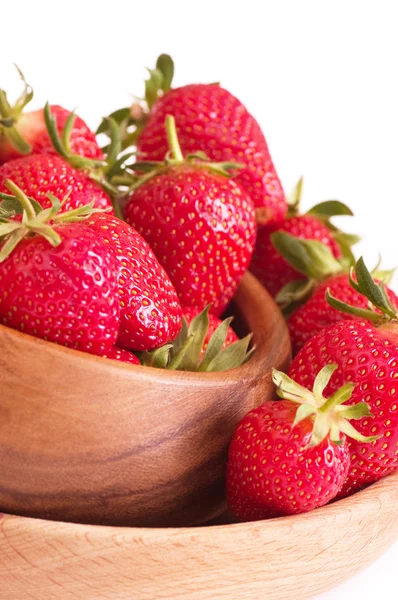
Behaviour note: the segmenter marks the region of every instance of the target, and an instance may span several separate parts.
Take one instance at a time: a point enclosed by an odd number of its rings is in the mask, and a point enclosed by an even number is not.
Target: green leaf
[[[320,203],[311,208],[307,213],[307,214],[316,216],[323,219],[328,219],[335,216],[353,216],[353,213],[350,208],[343,203],[337,200],[329,200]]]
[[[276,388],[276,392],[279,397],[299,404],[303,404],[305,403],[310,404],[316,407],[316,402],[313,393],[297,383],[286,374],[274,368],[272,370],[272,380]]]
[[[163,75],[161,71],[157,69],[147,69],[150,75],[149,79],[145,81],[145,99],[147,103],[150,109],[159,97],[159,92],[162,88],[163,82]]]
[[[371,303],[386,315],[393,319],[397,318],[397,310],[392,305],[387,295],[383,284],[378,285],[373,278],[366,266],[362,256],[357,262],[355,266],[355,272],[357,280],[357,284],[360,291]]]
[[[119,109],[113,112],[107,117],[103,118],[101,122],[96,131],[96,134],[107,133],[109,130],[109,118],[113,119],[118,125],[122,124],[124,122],[129,120],[131,116],[130,107]]]
[[[288,210],[289,214],[295,214],[298,212],[302,197],[303,185],[303,177],[300,178],[289,195],[287,200],[289,209]]]
[[[362,418],[366,416],[371,417],[375,416],[371,412],[369,406],[366,402],[360,402],[354,405],[346,407],[347,406],[338,406],[337,410],[338,410],[340,417],[347,419],[353,419],[357,420]]]
[[[368,309],[364,309],[359,307],[352,306],[340,300],[332,295],[329,288],[326,289],[325,296],[328,304],[337,310],[349,314],[354,315],[360,318],[374,322],[380,321],[380,315],[375,312]]]
[[[328,364],[319,371],[315,379],[313,387],[313,391],[315,395],[317,400],[319,400],[323,397],[323,393],[325,389],[329,383],[332,376],[338,367],[338,364]]]
[[[63,144],[58,132],[56,119],[51,112],[50,106],[48,102],[46,102],[44,110],[44,118],[48,134],[50,138],[54,148],[59,155],[67,159],[69,156]]]
[[[253,334],[248,334],[247,336],[231,344],[222,350],[209,364],[207,370],[209,372],[224,371],[222,370],[232,369],[242,365],[246,358],[248,348]]]
[[[295,418],[293,422],[293,426],[297,425],[299,423],[309,417],[309,416],[317,413],[317,409],[314,405],[306,403],[299,405],[299,406],[296,413]]]
[[[174,74],[174,63],[170,55],[165,54],[161,54],[157,59],[156,68],[163,76],[162,81],[162,85],[161,87],[164,93],[170,90]]]
[[[313,280],[300,279],[302,280],[297,280],[291,281],[280,290],[275,298],[276,302],[284,307],[286,307],[293,303],[301,303],[306,301],[311,295],[317,282]]]
[[[221,351],[226,339],[228,333],[228,329],[233,318],[234,317],[229,317],[222,322],[217,328],[214,332],[209,342],[203,359],[199,367],[199,371],[206,371],[209,365],[212,361]]]
[[[271,234],[271,241],[274,246],[290,265],[294,267],[299,272],[311,279],[318,281],[322,280],[328,276],[342,272],[342,266],[337,259],[335,259],[330,249],[325,245],[318,241],[301,239],[282,231],[278,231]]]

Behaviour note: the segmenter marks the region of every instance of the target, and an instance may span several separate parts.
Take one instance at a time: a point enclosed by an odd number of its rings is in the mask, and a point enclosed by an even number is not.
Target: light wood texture
[[[30,519],[5,515],[0,521],[0,600],[303,600],[333,587],[366,566],[392,544],[398,537],[398,473],[351,497],[304,515],[243,524],[174,529],[122,528],[80,525]]]
[[[270,367],[287,368],[290,354],[290,344],[284,319],[271,298],[253,276],[247,273],[235,297],[239,327],[253,332],[257,350],[252,359],[240,368],[220,373],[207,374],[174,372],[117,363],[60,347],[0,326],[0,510],[21,515],[86,523],[157,526],[194,525],[210,519],[224,510],[224,473],[228,445],[238,421],[252,408],[273,395]]]

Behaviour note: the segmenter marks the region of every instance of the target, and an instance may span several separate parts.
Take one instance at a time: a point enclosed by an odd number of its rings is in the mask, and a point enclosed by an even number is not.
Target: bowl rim
[[[131,538],[139,537],[149,542],[167,537],[178,538],[182,541],[193,536],[198,540],[202,537],[206,538],[210,535],[224,534],[228,536],[236,536],[240,537],[242,533],[256,533],[260,530],[269,534],[283,527],[294,532],[301,526],[308,529],[308,522],[329,519],[335,520],[344,509],[350,509],[350,505],[361,504],[362,510],[366,507],[380,506],[380,497],[393,488],[398,490],[398,468],[395,472],[381,479],[352,495],[311,511],[294,515],[284,516],[271,519],[224,524],[204,524],[199,526],[181,527],[136,527],[88,524],[63,521],[55,521],[0,512],[0,534],[3,517],[18,521],[21,525],[26,524],[38,529],[44,524],[57,524],[62,527],[63,533],[75,535],[77,529],[94,533],[102,537],[114,536],[120,534],[127,535]],[[367,510],[366,514],[373,514]]]

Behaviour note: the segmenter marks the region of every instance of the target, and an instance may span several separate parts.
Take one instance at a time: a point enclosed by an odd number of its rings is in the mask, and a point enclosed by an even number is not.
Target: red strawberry
[[[352,287],[349,275],[343,274],[328,279],[317,288],[310,299],[301,306],[297,308],[289,318],[288,323],[292,343],[293,355],[296,355],[306,342],[323,329],[341,321],[350,319],[355,320],[360,319],[360,316],[346,314],[333,307],[328,303],[326,295],[327,290],[335,297],[339,300],[356,307],[367,309],[369,302],[367,298],[359,291]],[[393,291],[387,288],[387,292],[390,299],[393,304],[398,308],[398,298]]]
[[[99,354],[110,350],[116,341],[119,327],[119,306],[117,284],[117,261],[100,237],[85,223],[61,223],[51,228],[37,216],[28,200],[15,185],[8,181],[8,188],[20,198],[25,210],[22,223],[10,220],[0,224],[0,236],[7,236],[0,245],[0,322],[10,327],[56,343],[95,354]]]
[[[325,201],[315,206],[305,214],[301,214],[299,209],[301,200],[303,182],[302,177],[295,187],[289,199],[289,210],[285,220],[278,225],[261,228],[258,233],[250,268],[253,273],[279,302],[285,306],[294,301],[301,302],[311,294],[315,284],[329,276],[342,271],[344,262],[350,263],[354,260],[349,247],[359,240],[354,236],[343,233],[330,223],[331,217],[341,215],[352,215],[350,209],[339,201]],[[334,259],[340,260],[341,264]]]
[[[251,271],[271,294],[274,298],[284,286],[293,281],[305,281],[305,275],[291,265],[287,261],[277,248],[274,243],[276,233],[283,232],[300,239],[315,240],[325,245],[332,253],[335,258],[341,258],[341,251],[331,232],[326,225],[310,214],[286,218],[281,224],[270,227],[265,227],[259,229],[250,267]]]
[[[48,134],[44,120],[43,109],[27,112],[22,112],[33,96],[33,92],[20,73],[26,87],[14,106],[10,105],[4,91],[0,89],[0,164],[29,153],[56,153]],[[97,142],[94,134],[80,117],[76,116],[69,137],[69,145],[72,153],[92,159],[103,160],[103,154]],[[58,132],[61,135],[71,113],[67,110],[57,105],[51,105],[51,111],[56,119]]]
[[[208,330],[203,344],[202,351],[202,358],[206,350],[209,342],[216,329],[221,325],[222,321],[217,317],[211,313],[208,314],[209,324]],[[188,324],[190,324],[194,318],[198,316],[201,311],[196,307],[191,307],[187,306],[183,308],[183,314],[186,319]],[[231,344],[239,340],[239,338],[231,327],[228,327],[226,338],[222,348],[225,348]]]
[[[74,168],[57,155],[41,154],[35,154],[10,161],[0,166],[0,194],[9,192],[3,182],[10,178],[23,192],[38,202],[44,208],[51,207],[51,202],[48,197],[48,193],[63,199],[68,193],[69,195],[62,208],[63,212],[94,202],[94,207],[103,209],[112,207],[112,203],[109,197],[99,184],[94,181],[85,173]]]
[[[365,404],[349,410],[340,405],[347,399],[346,388],[341,390],[340,397],[326,399],[322,393],[337,365],[328,365],[319,374],[311,393],[299,386],[284,374],[273,369],[273,379],[278,387],[278,394],[285,400],[279,401],[269,401],[248,413],[238,426],[230,446],[227,468],[227,498],[231,510],[240,520],[254,520],[309,511],[325,504],[334,498],[341,488],[347,475],[350,463],[349,449],[344,432],[358,436],[346,419],[365,415],[369,413]]]
[[[160,165],[151,173],[141,176],[142,183],[135,190],[128,201],[125,211],[126,220],[147,240],[167,272],[176,289],[182,304],[203,308],[212,303],[214,315],[221,314],[231,299],[249,263],[255,237],[255,223],[253,205],[247,193],[233,181],[211,171],[212,164],[198,163],[196,158],[189,162],[184,162],[176,137],[173,117],[166,121],[173,159],[169,157],[166,165]]]
[[[266,141],[258,123],[237,98],[217,84],[194,84],[170,90],[174,69],[173,60],[167,55],[161,55],[158,59],[155,70],[150,70],[150,78],[146,83],[146,107],[138,105],[116,111],[110,116],[120,123],[123,140],[123,147],[127,147],[138,139],[138,148],[143,160],[162,160],[168,150],[168,142],[164,127],[166,116],[170,114],[175,117],[177,129],[182,150],[185,155],[202,151],[213,161],[221,162],[230,161],[241,163],[243,167],[235,180],[246,190],[258,210],[260,222],[277,222],[283,219],[287,208],[285,196],[270,155]],[[107,123],[103,122],[98,131],[106,131]]]
[[[340,368],[326,390],[329,394],[334,393],[344,382],[352,382],[355,386],[349,404],[356,402],[367,402],[374,417],[363,419],[357,429],[365,435],[378,435],[378,439],[369,444],[365,445],[354,440],[349,441],[351,456],[351,468],[342,492],[344,496],[398,469],[398,328],[397,324],[398,312],[388,299],[383,285],[377,286],[373,281],[361,258],[356,267],[356,274],[359,287],[367,290],[368,297],[381,313],[369,310],[345,307],[368,320],[343,321],[320,332],[305,345],[292,363],[289,374],[297,382],[310,389],[320,368],[331,362],[338,364]],[[334,306],[344,308],[344,304],[333,299]]]
[[[96,213],[87,220],[88,225],[107,245],[109,249],[116,257],[118,264],[118,273],[120,309],[120,329],[117,342],[119,347],[141,351],[149,350],[168,343],[176,337],[181,329],[182,311],[175,290],[166,273],[157,260],[149,245],[131,226],[115,217],[102,213]]]
[[[135,354],[127,350],[116,347],[118,346],[113,346],[110,350],[100,355],[101,357],[111,359],[130,364],[136,365],[140,365],[140,361]]]

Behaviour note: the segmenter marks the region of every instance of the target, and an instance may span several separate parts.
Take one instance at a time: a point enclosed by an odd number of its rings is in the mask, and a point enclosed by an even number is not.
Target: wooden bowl
[[[0,597],[5,600],[177,600],[221,600],[227,598],[235,600],[303,600],[337,585],[365,567],[391,545],[398,538],[398,473],[353,496],[307,514],[243,524],[174,529],[122,528],[80,525],[15,517],[6,515],[0,521]]]
[[[100,524],[160,526],[194,525],[208,520],[225,510],[224,473],[228,445],[238,421],[252,408],[272,396],[271,367],[286,368],[290,357],[290,344],[284,319],[272,299],[253,276],[246,273],[235,299],[239,327],[253,332],[257,349],[251,360],[240,368],[218,373],[206,374],[168,371],[119,363],[64,348],[0,326],[0,511],[41,518]]]

